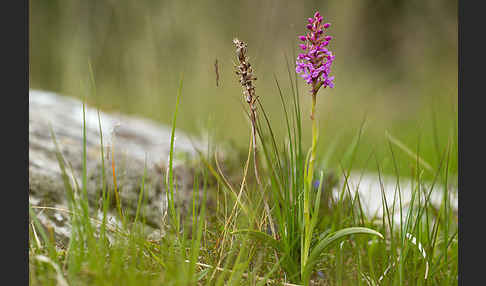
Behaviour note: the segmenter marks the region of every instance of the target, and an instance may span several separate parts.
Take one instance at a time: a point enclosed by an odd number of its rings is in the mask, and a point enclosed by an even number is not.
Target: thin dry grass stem
[[[37,247],[40,249],[42,249],[42,245],[35,229],[35,227],[33,221],[31,222],[31,226],[35,240],[37,244]]]
[[[239,200],[240,202],[241,195],[243,194],[243,190],[245,186],[246,182],[246,178],[247,176],[248,170],[251,154],[251,148],[249,148],[249,150],[246,163],[245,162],[244,174],[240,188],[237,198],[237,200],[234,205],[231,214],[230,212],[230,217],[228,218],[228,222],[230,221],[233,216],[236,212],[237,211],[236,207],[236,204]],[[251,142],[250,140],[250,144],[252,144]]]
[[[217,264],[216,268],[218,268],[222,260],[224,247],[229,227],[228,227],[232,220],[232,218],[236,211],[236,205],[238,204],[243,205],[240,200],[243,192],[244,187],[246,183],[247,172],[248,170],[251,154],[251,148],[250,146],[244,170],[242,181],[239,192],[237,196],[231,212],[229,217],[226,220],[225,225],[223,229],[223,235],[222,242],[220,248],[220,257]],[[226,180],[218,162],[217,158],[215,153],[215,162],[219,172],[220,172],[221,176]],[[212,279],[214,278],[215,274],[215,272],[214,272],[211,278]],[[252,140],[250,140],[250,145],[252,144]]]
[[[247,44],[236,38],[232,41],[236,47],[236,53],[239,64],[235,65],[236,69],[236,73],[240,78],[240,83],[244,89],[243,94],[247,103],[248,103],[250,112],[250,117],[252,128],[252,142],[253,150],[255,179],[260,187],[262,186],[259,175],[257,154],[256,131],[257,133],[256,120],[257,116],[256,111],[256,103],[258,99],[255,93],[255,88],[253,85],[253,81],[257,79],[253,73],[253,70],[246,54],[247,50]],[[276,233],[268,204],[264,195],[264,206],[268,217],[271,230],[274,237],[276,236]]]
[[[217,169],[223,180],[237,199],[236,202],[239,203],[242,208],[247,212],[245,207],[244,206],[241,202],[240,197],[240,195],[236,193],[235,189],[231,184],[224,174],[220,165],[216,152],[215,152],[214,156]],[[244,174],[242,185],[244,185],[247,171],[245,169]]]

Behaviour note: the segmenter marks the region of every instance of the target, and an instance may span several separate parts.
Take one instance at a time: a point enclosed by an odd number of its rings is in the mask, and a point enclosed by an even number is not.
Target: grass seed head
[[[256,108],[254,104],[256,100],[255,92],[255,88],[252,82],[257,79],[253,73],[253,69],[250,64],[248,59],[247,52],[247,44],[236,38],[233,41],[236,48],[236,54],[239,64],[235,65],[236,73],[239,77],[239,81],[243,88],[243,94],[247,103],[248,103],[253,110]]]

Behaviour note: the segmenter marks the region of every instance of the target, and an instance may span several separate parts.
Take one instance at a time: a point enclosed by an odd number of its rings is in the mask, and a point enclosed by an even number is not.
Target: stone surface
[[[339,199],[339,194],[342,190],[344,184],[346,191],[348,190],[354,197],[358,192],[361,201],[364,213],[369,217],[381,217],[383,212],[382,193],[385,195],[387,204],[390,209],[395,201],[395,214],[393,218],[396,222],[400,221],[399,203],[398,186],[400,186],[401,201],[403,208],[402,210],[404,218],[409,207],[412,197],[413,190],[417,189],[416,183],[407,178],[400,178],[398,184],[396,177],[381,175],[377,173],[367,173],[351,172],[346,183],[344,175],[339,181],[339,185],[333,191],[333,195],[335,199]],[[425,193],[430,194],[430,203],[438,209],[443,201],[445,188],[443,185],[437,182],[423,181],[420,191],[421,193],[421,202],[425,202]],[[458,206],[458,195],[457,184],[448,185],[446,192],[453,211],[457,214]],[[415,205],[419,201],[418,197],[416,197]]]
[[[65,240],[69,232],[67,212],[50,209],[52,207],[58,209],[67,210],[67,195],[49,126],[51,125],[73,186],[82,184],[83,156],[83,106],[81,101],[46,91],[30,90],[29,95],[29,200],[44,225],[51,225],[61,240]],[[145,188],[146,204],[144,211],[148,225],[156,228],[161,225],[163,215],[166,210],[165,177],[168,162],[171,128],[140,118],[100,112],[106,182],[109,189],[114,189],[112,165],[114,159],[117,185],[123,209],[127,215],[135,215],[142,177],[146,166]],[[100,204],[102,185],[102,168],[100,132],[97,109],[86,105],[87,185],[88,198],[94,211]],[[178,204],[183,204],[192,198],[192,169],[187,166],[187,160],[196,156],[194,147],[188,137],[176,130],[175,159],[174,163],[178,180]],[[205,150],[201,143],[195,142],[196,147]]]

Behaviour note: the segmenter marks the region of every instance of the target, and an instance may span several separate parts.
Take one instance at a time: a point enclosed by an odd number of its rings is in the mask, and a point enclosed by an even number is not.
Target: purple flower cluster
[[[330,23],[323,24],[323,19],[319,12],[316,12],[313,18],[308,18],[307,30],[311,31],[304,36],[299,36],[299,39],[305,43],[298,46],[305,52],[298,55],[296,63],[296,72],[302,76],[306,80],[307,84],[311,84],[312,88],[311,92],[315,95],[321,86],[333,88],[334,86],[334,76],[330,76],[330,69],[334,59],[334,54],[326,48],[333,36],[325,35],[325,31],[330,25]]]

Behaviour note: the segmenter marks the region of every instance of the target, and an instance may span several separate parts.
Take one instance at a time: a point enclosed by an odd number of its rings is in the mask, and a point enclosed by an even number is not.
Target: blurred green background
[[[333,68],[336,88],[320,90],[317,107],[320,124],[320,147],[322,155],[334,143],[336,147],[329,159],[332,167],[350,164],[341,160],[365,117],[366,126],[354,168],[376,170],[376,161],[387,172],[394,172],[388,144],[385,135],[386,130],[412,150],[419,148],[420,157],[435,167],[449,141],[452,147],[450,167],[457,174],[457,92],[458,84],[457,1],[445,0],[279,1],[205,1],[105,0],[30,0],[30,88],[55,91],[67,96],[82,97],[89,82],[89,62],[93,69],[97,93],[88,97],[88,101],[104,110],[140,115],[167,124],[171,124],[179,80],[184,72],[184,84],[177,127],[196,136],[208,131],[221,142],[233,144],[242,149],[248,144],[249,126],[243,111],[241,89],[233,69],[235,57],[232,40],[235,36],[248,43],[248,52],[257,77],[256,92],[263,101],[274,127],[279,134],[284,130],[283,113],[274,78],[274,74],[286,95],[291,91],[285,57],[293,64],[297,48],[297,36],[304,33],[306,21],[317,9],[332,26],[329,33],[335,37],[329,46],[336,56]],[[309,96],[303,80],[299,78],[299,88],[303,107],[306,143],[310,144]],[[395,149],[401,174],[410,175],[415,164],[413,159],[400,149]],[[219,84],[217,88],[214,66],[216,58],[219,63]]]

